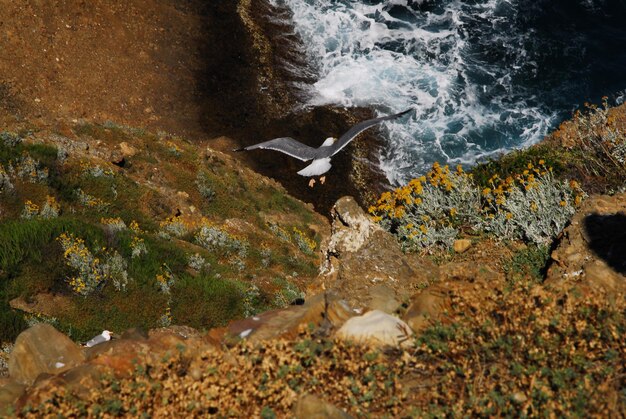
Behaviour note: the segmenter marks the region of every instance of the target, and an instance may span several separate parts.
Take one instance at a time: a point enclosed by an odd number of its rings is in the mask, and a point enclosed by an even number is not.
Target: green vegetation
[[[504,270],[507,276],[508,281],[512,283],[527,281],[531,283],[541,283],[545,275],[546,265],[549,260],[550,254],[550,249],[544,245],[537,245],[531,244],[516,252],[508,263],[504,266]]]
[[[85,339],[104,329],[120,331],[137,326],[150,328],[165,324],[184,324],[201,329],[225,325],[229,320],[284,305],[284,298],[275,298],[275,284],[260,290],[253,280],[258,273],[273,277],[316,274],[315,241],[297,228],[315,221],[312,212],[299,202],[287,197],[273,187],[262,184],[253,186],[218,156],[212,156],[209,168],[200,168],[205,162],[189,144],[175,137],[156,135],[111,123],[99,124],[80,123],[73,128],[77,136],[113,146],[124,140],[138,147],[145,141],[151,146],[127,162],[128,169],[122,170],[105,161],[55,148],[9,132],[0,133],[0,331],[0,341],[13,340],[31,322],[55,318],[55,326],[78,340]],[[201,211],[182,217],[173,216],[180,203],[153,187],[146,185],[143,164],[147,159],[160,163],[158,185],[188,193],[189,202]],[[63,297],[66,307],[42,307],[45,313],[26,314],[10,308],[9,301],[18,298],[28,302],[41,293]],[[272,241],[274,234],[260,214],[270,214],[281,209],[288,210],[288,222],[283,228],[298,232],[288,242]],[[228,218],[239,220],[247,228],[234,230],[222,223]],[[290,299],[294,287],[286,281],[282,286]],[[246,226],[261,226],[257,231]]]

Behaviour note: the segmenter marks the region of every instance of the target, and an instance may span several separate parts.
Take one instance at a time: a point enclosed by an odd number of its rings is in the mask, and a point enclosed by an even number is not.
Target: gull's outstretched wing
[[[237,151],[252,150],[260,148],[263,149],[269,149],[281,152],[303,161],[307,161],[313,159],[316,155],[316,149],[299,142],[290,137],[280,137],[268,141],[235,150],[232,151]]]
[[[384,121],[395,119],[401,117],[413,110],[409,109],[402,112],[395,114],[363,121],[355,125],[344,134],[331,146],[320,148],[325,152],[323,157],[329,157],[334,155],[344,148],[347,145],[361,132],[371,127]]]

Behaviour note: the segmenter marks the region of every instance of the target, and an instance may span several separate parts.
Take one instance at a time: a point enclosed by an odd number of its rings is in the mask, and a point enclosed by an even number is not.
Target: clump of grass
[[[101,230],[81,221],[74,219],[60,217],[48,220],[40,219],[7,221],[0,225],[0,269],[7,274],[12,274],[22,264],[28,261],[40,262],[43,256],[42,251],[48,243],[52,243],[57,236],[66,231],[71,231],[84,238],[87,245],[103,241],[103,235]]]
[[[245,315],[244,301],[245,295],[243,291],[247,285],[240,282],[216,277],[214,274],[201,272],[197,277],[181,274],[172,290],[172,313],[178,324],[194,325],[199,328],[207,329],[225,325],[229,320]],[[207,305],[207,301],[213,302]],[[251,302],[253,308],[255,302]]]
[[[546,265],[550,257],[550,250],[548,246],[544,245],[537,245],[531,244],[515,252],[509,262],[503,266],[508,281],[513,284],[524,281],[528,281],[532,283],[539,283],[543,280],[546,269]]]

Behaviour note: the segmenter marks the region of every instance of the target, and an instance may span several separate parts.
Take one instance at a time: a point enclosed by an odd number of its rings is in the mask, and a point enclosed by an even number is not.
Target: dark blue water
[[[435,161],[468,165],[496,154],[535,143],[586,101],[599,103],[604,96],[617,103],[624,100],[626,89],[626,0],[494,0],[474,1],[350,0],[272,0],[275,4],[290,8],[293,13],[291,20],[304,43],[318,78],[309,88],[311,105],[324,104],[373,107],[381,114],[413,107],[416,115],[410,120],[386,125],[386,147],[381,157],[383,168],[392,182],[397,183],[424,172]]]

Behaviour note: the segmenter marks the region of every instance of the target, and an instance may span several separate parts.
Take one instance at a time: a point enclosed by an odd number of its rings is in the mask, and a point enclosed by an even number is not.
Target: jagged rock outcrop
[[[551,255],[553,261],[546,276],[545,285],[558,289],[565,290],[575,287],[580,291],[586,289],[605,292],[609,295],[626,294],[626,193],[610,196],[601,195],[590,197],[573,217],[570,226],[566,228],[559,244]]]
[[[393,290],[395,295],[390,295],[392,300],[403,301],[409,297],[419,288],[439,278],[438,268],[431,262],[414,255],[404,254],[395,238],[372,221],[352,197],[343,197],[337,201],[331,213],[332,219],[331,235],[327,245],[323,250],[324,260],[321,269],[322,274],[319,280],[323,286],[332,290],[347,301],[353,307],[359,309],[372,308],[372,301],[375,300],[376,309],[388,305],[380,301],[380,288],[374,288],[381,284]],[[372,298],[372,291],[378,294]],[[388,306],[394,306],[391,301]]]

